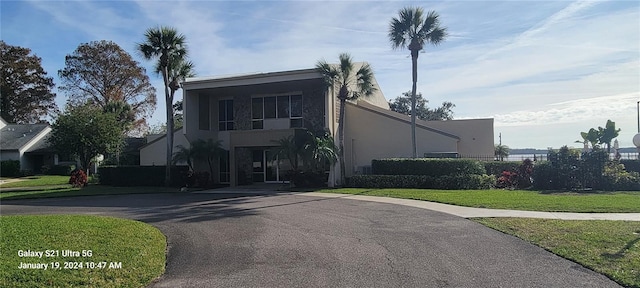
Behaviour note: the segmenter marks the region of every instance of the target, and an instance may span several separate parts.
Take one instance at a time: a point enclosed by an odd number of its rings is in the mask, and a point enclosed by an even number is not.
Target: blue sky
[[[450,33],[449,38],[438,47],[428,46],[418,59],[418,89],[433,107],[447,100],[455,103],[455,118],[494,118],[496,143],[501,132],[503,143],[513,148],[555,148],[565,145],[582,147],[572,142],[580,138],[579,132],[604,125],[609,118],[622,130],[618,139],[623,147],[632,146],[631,139],[637,133],[636,102],[640,100],[640,5],[638,1],[441,1],[417,2],[382,1],[258,1],[235,2],[213,1],[4,1],[0,3],[1,39],[10,44],[29,48],[42,59],[43,66],[59,87],[58,71],[64,67],[64,57],[74,51],[79,44],[97,40],[112,40],[127,51],[146,68],[156,89],[161,92],[161,79],[151,72],[153,63],[145,61],[135,50],[146,29],[160,25],[175,27],[186,36],[197,76],[206,76],[312,68],[318,60],[336,61],[339,53],[348,52],[358,61],[369,61],[386,99],[392,99],[411,88],[411,63],[408,50],[392,50],[387,35],[389,21],[404,6],[420,6],[427,10],[436,10]],[[149,123],[164,122],[164,96],[158,93],[158,106]],[[57,104],[64,108],[65,95],[58,91]]]

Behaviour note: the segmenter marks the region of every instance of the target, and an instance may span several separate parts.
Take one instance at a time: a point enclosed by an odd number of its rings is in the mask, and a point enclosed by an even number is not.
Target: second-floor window
[[[302,115],[303,105],[303,100],[302,95],[298,94],[292,95],[273,96],[263,97],[258,97],[252,98],[252,129],[264,129],[264,119],[290,119],[290,128],[303,127],[303,119]]]
[[[218,119],[219,117],[219,131],[223,131],[234,130],[234,121],[233,104],[233,100],[229,99],[230,100],[220,100],[218,104],[219,104]]]

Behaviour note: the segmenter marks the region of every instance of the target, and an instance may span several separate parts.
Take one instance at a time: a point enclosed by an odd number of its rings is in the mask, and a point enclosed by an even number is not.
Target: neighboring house
[[[233,186],[261,182],[277,182],[285,180],[285,173],[289,168],[286,161],[273,161],[272,152],[278,139],[303,132],[302,128],[313,130],[328,130],[337,141],[339,106],[337,91],[325,87],[321,75],[314,69],[299,70],[221,77],[187,79],[183,84],[184,128],[176,132],[176,145],[188,146],[188,141],[199,139],[221,140],[223,148],[228,149],[228,156],[218,163],[219,175],[214,175],[214,180],[229,183]],[[411,157],[410,117],[390,110],[387,101],[374,78],[375,93],[354,103],[348,103],[346,107],[345,132],[345,172],[347,176],[370,172],[371,160],[392,157]],[[418,154],[444,153],[477,157],[493,157],[493,119],[470,119],[466,120],[432,121],[417,121]],[[165,165],[166,140],[162,137],[149,143],[141,150],[141,165]],[[331,171],[330,184],[336,184],[339,165],[335,165]]]
[[[146,137],[146,143],[140,147],[140,166],[162,166],[166,165],[166,135],[162,134],[151,134]],[[182,128],[174,130],[174,153],[177,149],[175,147],[181,145],[187,148],[191,146],[185,137]]]
[[[50,124],[13,124],[7,123],[0,117],[0,161],[11,160],[16,160],[20,161],[20,170],[29,171],[36,173],[40,173],[43,166],[48,165],[54,165],[58,164],[57,154],[48,146],[46,139],[51,130]]]

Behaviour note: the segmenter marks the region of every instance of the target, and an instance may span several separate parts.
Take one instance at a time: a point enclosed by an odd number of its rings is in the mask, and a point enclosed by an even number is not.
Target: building
[[[49,146],[46,140],[48,135],[51,131],[50,125],[45,123],[41,124],[13,124],[5,122],[4,119],[0,118],[0,161],[11,160],[15,160],[20,161],[20,171],[28,171],[32,173],[40,173],[43,166],[58,164],[58,156]]]
[[[271,149],[276,145],[276,140],[304,131],[301,129],[328,130],[337,141],[339,106],[336,91],[325,86],[320,73],[313,69],[298,70],[219,77],[187,79],[183,84],[184,129],[177,131],[175,145],[189,146],[184,141],[191,142],[197,139],[221,140],[228,154],[219,164],[219,175],[214,175],[214,180],[234,186],[259,182],[278,182],[284,180],[285,171],[289,169],[286,162],[273,160]],[[373,95],[353,103],[347,103],[345,110],[345,164],[347,177],[358,173],[367,173],[373,159],[411,156],[410,117],[390,110],[386,99],[374,78],[376,90]],[[417,121],[416,135],[419,155],[439,153],[493,157],[493,119],[471,119],[466,120],[432,121]],[[162,137],[155,140],[155,145],[146,146],[141,153],[141,165],[164,165],[166,140]],[[337,184],[339,172],[337,164],[331,171],[330,184]]]

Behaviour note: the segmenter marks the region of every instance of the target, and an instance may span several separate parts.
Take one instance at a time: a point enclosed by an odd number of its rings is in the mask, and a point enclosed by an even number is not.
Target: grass
[[[136,221],[108,217],[69,215],[41,215],[37,216],[0,216],[0,225],[2,235],[0,242],[0,287],[144,287],[163,273],[165,265],[166,238],[159,230],[147,224]],[[45,251],[58,251],[58,257],[29,258],[18,256],[18,250]],[[66,249],[76,251],[91,250],[91,257],[63,257],[62,253]],[[49,263],[48,270],[17,269],[23,263]],[[84,266],[80,269],[65,269],[65,262],[81,262]],[[86,262],[100,263],[107,262],[104,268],[87,268]],[[61,269],[51,269],[51,262],[58,262]],[[114,266],[110,267],[112,263],[121,263],[121,268]]]
[[[514,218],[483,218],[474,220],[484,225],[525,240],[563,257],[569,259],[604,275],[626,287],[640,288],[640,222],[620,221],[576,221]]]
[[[568,212],[636,213],[640,212],[640,192],[609,192],[575,193],[571,192],[557,193],[545,193],[536,191],[516,190],[441,190],[419,189],[376,189],[354,188],[343,188],[339,189],[329,189],[317,190],[316,192],[364,195],[410,199],[431,201],[462,206],[498,209],[509,209],[535,211]]]
[[[30,176],[18,178],[10,178],[21,180],[19,181],[11,182],[0,184],[0,188],[30,187],[45,186],[58,186],[65,185],[71,187],[68,183],[69,179],[69,176],[45,175],[41,175],[37,176]]]
[[[107,195],[130,194],[164,193],[179,193],[179,188],[171,187],[120,187],[96,185],[90,185],[83,188],[75,188],[71,187],[65,188],[51,188],[47,187],[40,189],[36,187],[29,187],[16,191],[0,191],[0,200],[24,199],[47,198],[61,197],[82,196]]]

